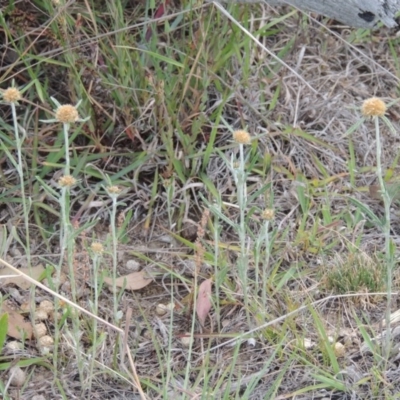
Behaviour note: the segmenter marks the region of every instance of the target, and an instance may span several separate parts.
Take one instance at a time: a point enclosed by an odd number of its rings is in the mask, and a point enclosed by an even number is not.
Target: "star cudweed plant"
[[[112,185],[109,177],[107,175],[108,186],[105,187],[105,189],[112,200],[112,206],[110,214],[110,224],[112,240],[113,278],[113,291],[114,315],[116,322],[119,319],[117,295],[116,281],[117,277],[117,267],[118,259],[117,254],[118,236],[116,228],[116,218],[118,201],[118,197],[121,193],[121,188],[115,185]]]
[[[250,322],[250,318],[248,308],[248,295],[247,291],[248,283],[247,281],[248,265],[246,221],[245,214],[247,206],[247,174],[245,168],[245,164],[244,145],[251,145],[251,136],[246,130],[237,130],[233,132],[233,139],[239,146],[239,161],[234,160],[233,154],[231,160],[231,169],[237,189],[237,201],[240,212],[239,223],[239,227],[238,231],[241,250],[241,254],[239,258],[238,269],[241,282],[248,321]]]
[[[18,173],[20,184],[21,200],[23,209],[25,230],[25,245],[24,245],[29,268],[31,267],[30,246],[29,223],[29,214],[31,199],[26,197],[25,193],[24,176],[24,163],[22,155],[22,148],[25,137],[24,132],[20,133],[20,129],[18,122],[16,107],[19,101],[23,99],[21,91],[13,85],[2,92],[3,102],[10,105],[12,113],[13,127],[15,138],[15,142],[17,153],[17,160],[16,160],[1,140],[0,145],[12,163]]]
[[[60,205],[61,213],[60,236],[60,246],[61,252],[57,269],[56,280],[56,288],[60,283],[61,279],[61,271],[64,260],[66,259],[68,267],[71,286],[72,301],[77,302],[77,292],[74,265],[74,256],[75,244],[74,237],[75,233],[71,223],[70,208],[70,203],[71,189],[78,182],[70,173],[69,142],[69,131],[72,124],[82,122],[86,122],[89,118],[80,118],[78,110],[81,101],[78,102],[76,106],[70,104],[62,105],[55,99],[51,98],[57,107],[55,111],[55,118],[41,121],[47,123],[57,123],[59,122],[63,124],[63,129],[65,153],[65,166],[63,175],[58,182],[61,193],[57,198]],[[72,318],[73,334],[79,344],[80,331],[79,318]],[[83,382],[83,360],[81,354],[81,349],[77,349],[77,359],[78,371]],[[55,338],[56,345],[59,340],[59,333],[58,324],[56,321]],[[54,366],[57,367],[57,352],[55,352],[54,362]]]
[[[98,315],[100,294],[99,291],[101,287],[101,283],[98,282],[98,278],[99,278],[101,274],[100,269],[100,261],[104,252],[104,247],[101,243],[97,242],[93,242],[90,247],[90,251],[92,260],[92,264],[93,282],[94,292],[93,301],[88,303],[91,305],[91,310],[94,315]],[[99,322],[95,319],[93,320],[92,335],[92,356],[89,362],[89,375],[88,373],[89,385],[87,386],[91,387],[93,376],[94,367],[96,362],[96,355],[98,350],[99,342],[99,333],[97,327],[97,322]]]
[[[385,173],[382,166],[382,148],[380,128],[380,123],[382,120],[392,133],[397,136],[395,129],[385,114],[390,105],[386,105],[382,99],[376,97],[372,97],[364,101],[361,107],[362,118],[357,125],[350,128],[349,133],[353,131],[366,120],[371,119],[374,121],[375,129],[376,155],[376,173],[379,186],[384,205],[384,217],[383,222],[379,221],[378,217],[375,218],[383,232],[385,240],[385,259],[387,267],[387,297],[386,320],[386,325],[389,332],[390,325],[391,304],[392,294],[392,282],[393,270],[395,263],[394,250],[395,246],[391,238],[391,217],[390,209],[392,198],[384,181]],[[389,356],[390,350],[390,335],[386,334],[386,356]],[[372,210],[370,215],[373,215]]]
[[[385,216],[382,228],[385,238],[385,255],[387,266],[387,297],[386,320],[386,326],[389,333],[390,325],[391,306],[392,294],[392,278],[395,261],[394,256],[394,245],[390,234],[391,224],[390,215],[391,197],[384,182],[384,173],[382,167],[382,150],[380,130],[380,119],[390,128],[392,132],[396,134],[395,129],[385,115],[387,110],[387,107],[383,100],[373,97],[364,101],[362,105],[361,110],[364,119],[371,118],[374,120],[376,137],[376,155],[377,163],[376,172],[382,197],[383,199]],[[386,334],[386,355],[389,356],[391,344],[390,341],[390,335]]]
[[[88,121],[91,117],[81,118],[79,117],[78,108],[81,103],[81,100],[74,106],[70,104],[61,105],[55,98],[51,97],[52,101],[54,102],[57,107],[55,111],[55,118],[41,121],[47,123],[52,123],[61,122],[63,125],[64,138],[66,154],[65,152],[65,174],[66,176],[70,175],[69,145],[69,131],[71,124],[80,122],[82,123]]]

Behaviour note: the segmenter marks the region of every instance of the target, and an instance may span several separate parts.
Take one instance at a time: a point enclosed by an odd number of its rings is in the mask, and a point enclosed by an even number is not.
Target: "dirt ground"
[[[274,287],[270,282],[268,309],[254,311],[250,327],[241,299],[236,295],[240,288],[234,270],[238,256],[238,233],[227,223],[221,222],[219,242],[221,270],[227,269],[219,315],[213,309],[203,327],[193,316],[193,286],[214,275],[213,254],[215,240],[212,216],[201,233],[203,206],[200,195],[211,201],[213,196],[201,174],[208,178],[224,202],[224,212],[231,220],[238,220],[238,208],[233,204],[236,193],[229,168],[217,152],[211,154],[206,166],[201,156],[187,183],[179,186],[172,205],[168,206],[167,187],[159,187],[157,197],[152,194],[154,177],[159,174],[166,180],[175,174],[165,154],[155,123],[156,107],[149,112],[140,111],[132,135],[126,128],[126,110],[115,104],[105,77],[90,64],[94,43],[76,49],[83,84],[91,88],[95,125],[74,140],[74,151],[90,148],[90,154],[101,155],[93,163],[98,170],[117,173],[129,167],[141,151],[150,154],[135,171],[126,175],[117,215],[120,226],[131,216],[118,247],[118,276],[144,270],[152,282],[142,289],[122,291],[118,304],[123,316],[119,327],[129,332],[128,342],[144,391],[152,398],[273,399],[394,399],[400,392],[399,375],[400,330],[393,324],[393,350],[386,365],[366,347],[366,332],[376,339],[382,332],[386,306],[385,285],[377,286],[376,295],[368,286],[343,294],[330,285],[330,272],[339,265],[365,265],[383,252],[384,235],[348,200],[351,195],[382,217],[383,204],[372,188],[376,185],[374,124],[368,121],[348,136],[345,132],[360,119],[359,107],[364,99],[375,96],[393,104],[386,115],[398,132],[400,116],[398,97],[398,32],[384,28],[369,32],[355,31],[325,19],[329,31],[310,18],[306,22],[297,13],[282,21],[276,35],[261,37],[264,45],[276,53],[286,48],[281,57],[291,69],[277,67],[277,62],[252,43],[250,73],[243,84],[240,61],[231,60],[228,85],[231,91],[223,112],[224,119],[236,129],[243,123],[254,136],[259,136],[255,152],[271,157],[270,172],[264,176],[253,171],[248,178],[249,197],[267,183],[272,187],[275,216],[272,226],[275,233],[270,265],[277,266],[277,278],[291,271],[283,287]],[[15,361],[33,359],[26,386],[9,390],[9,399],[96,399],[141,399],[131,382],[128,361],[115,356],[120,350],[119,334],[105,325],[97,326],[102,339],[90,393],[82,391],[71,324],[67,317],[58,352],[63,368],[55,372],[51,357],[44,355],[34,339],[25,341],[23,349],[4,349],[4,354]],[[107,198],[97,203],[92,195],[101,177],[93,175],[84,178],[71,207],[77,229],[92,220],[99,220],[95,227],[77,234],[74,262],[79,305],[89,311],[94,288],[92,263],[88,248],[93,238],[105,242],[110,230]],[[20,204],[9,201],[17,179],[11,164],[1,152],[0,223],[8,234],[1,238],[3,255],[10,264],[26,269],[24,250],[12,234],[14,228],[21,235],[23,226]],[[60,43],[44,29],[40,40],[34,41],[36,29],[40,28],[43,14],[32,1],[25,10],[21,3],[7,18],[14,39],[24,28],[35,55],[47,54],[50,59],[61,61]],[[203,155],[213,129],[213,111],[222,97],[216,83],[210,83],[201,94],[204,98],[199,123],[187,106],[179,116],[165,114],[162,118],[178,118],[188,133],[195,122],[204,125],[194,148]],[[47,244],[41,240],[40,226],[32,215],[32,265],[46,267],[59,262],[58,221],[50,211],[43,209],[39,212],[48,229],[54,228]],[[54,299],[47,292],[36,288],[34,301],[30,289],[0,283],[1,296],[8,306],[21,313],[22,304]],[[49,93],[62,102],[76,102],[62,68],[44,62],[41,73],[49,75]],[[2,72],[9,68],[20,86],[29,82],[29,68],[18,62],[3,28]],[[398,175],[399,139],[382,127],[383,166],[395,179]],[[51,146],[57,145],[55,131],[43,129],[35,136],[41,142],[37,167],[42,172]],[[99,317],[113,323],[111,287],[103,285],[99,298]],[[229,146],[231,133],[221,128],[214,144],[227,158],[238,153]],[[91,319],[81,313],[81,350],[89,350]],[[400,230],[398,204],[392,203],[392,241],[397,248]],[[324,338],[336,347],[341,373],[332,378],[331,359]],[[308,217],[303,219],[298,187],[307,187]],[[102,131],[105,111],[114,117],[114,135]],[[399,309],[397,269],[393,279],[392,312]],[[255,19],[272,12],[270,6],[258,5],[250,16]],[[261,209],[272,199],[255,197],[247,207]],[[258,327],[253,337],[233,342],[231,337]],[[60,293],[71,298],[68,268]],[[48,170],[41,178],[50,184],[55,183],[58,173]],[[311,308],[322,318],[326,336],[320,332]],[[26,184],[35,200],[45,194],[34,191],[34,178]],[[260,217],[255,212],[248,222],[250,229],[257,229]],[[158,313],[159,305],[174,304],[174,312]],[[257,269],[251,252],[249,276],[253,279]],[[111,271],[112,259],[106,254],[102,268]],[[193,346],[190,352],[185,337],[193,331]],[[10,121],[10,111],[2,105],[2,119]],[[7,383],[9,369],[0,372],[0,380]],[[41,201],[51,209],[56,204],[44,196]],[[28,132],[28,152],[36,139]],[[45,322],[49,332],[55,331],[51,318]],[[196,247],[196,239],[202,235],[202,248]],[[151,67],[146,73],[150,82],[154,78]],[[271,98],[276,95],[276,104],[270,108]],[[251,382],[255,382],[250,394],[246,392]],[[127,310],[132,310],[131,320],[126,319]],[[181,149],[175,141],[177,158]],[[171,226],[169,216],[177,217]],[[350,172],[353,161],[357,171]],[[133,12],[128,4],[125,13]],[[376,282],[384,278],[374,275]]]

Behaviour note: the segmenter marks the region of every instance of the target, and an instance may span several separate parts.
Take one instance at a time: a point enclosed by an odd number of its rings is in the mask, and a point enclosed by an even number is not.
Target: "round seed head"
[[[246,145],[251,143],[251,139],[250,134],[246,131],[242,130],[238,130],[233,132],[233,138],[238,144],[242,144]]]
[[[121,189],[117,186],[113,185],[115,186],[111,186],[107,187],[107,190],[109,194],[118,195],[121,191]]]
[[[67,105],[61,105],[56,111],[55,116],[58,121],[65,124],[68,124],[76,122],[79,120],[79,115],[76,107],[69,104],[65,104]]]
[[[59,179],[58,184],[62,187],[71,187],[75,185],[76,183],[76,179],[72,176],[68,175],[64,175],[66,176],[63,176]]]
[[[386,105],[383,100],[380,99],[375,97],[373,97],[364,101],[364,102],[361,108],[361,111],[364,117],[382,117],[384,116],[387,109]]]
[[[95,242],[91,244],[91,249],[94,253],[98,254],[102,254],[104,250],[104,248],[102,244],[97,242]]]
[[[10,87],[3,92],[3,97],[4,101],[11,104],[14,103],[18,102],[22,97],[21,93],[17,88],[11,87]]]
[[[273,209],[264,209],[261,214],[262,218],[268,221],[273,220],[275,213]]]

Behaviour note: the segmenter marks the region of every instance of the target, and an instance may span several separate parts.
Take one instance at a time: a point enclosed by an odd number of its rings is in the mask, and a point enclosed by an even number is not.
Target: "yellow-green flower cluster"
[[[363,105],[362,103],[361,111],[364,117],[383,117],[385,114],[387,109],[386,105],[383,100],[380,99],[375,97],[373,97],[364,101]]]
[[[247,145],[251,143],[251,139],[250,134],[246,131],[242,130],[238,130],[233,132],[233,140],[239,144]]]
[[[262,218],[268,221],[270,221],[274,219],[275,213],[273,209],[264,209],[261,214]]]
[[[64,175],[66,176],[63,176],[59,179],[58,184],[62,187],[71,187],[75,185],[76,184],[76,180],[73,176],[69,175]]]
[[[121,189],[117,186],[113,185],[114,186],[110,186],[106,188],[109,194],[112,195],[117,195],[121,193]]]
[[[79,115],[76,107],[72,105],[68,104],[64,105],[62,105],[58,107],[55,113],[56,120],[62,123],[68,124],[76,122],[79,120]]]
[[[104,252],[104,248],[102,244],[98,242],[93,242],[91,245],[91,250],[96,254],[102,254]]]
[[[14,87],[10,87],[3,92],[3,97],[4,101],[8,103],[13,104],[17,102],[22,99],[22,95],[20,91],[16,88]]]

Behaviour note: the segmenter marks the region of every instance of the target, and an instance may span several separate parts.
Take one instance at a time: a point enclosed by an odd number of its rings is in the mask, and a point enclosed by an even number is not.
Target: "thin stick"
[[[123,357],[125,352],[128,354],[129,363],[132,370],[134,385],[138,391],[142,399],[143,400],[147,400],[147,398],[141,387],[139,377],[138,377],[133,359],[130,353],[130,350],[127,341],[128,334],[127,329],[129,330],[129,323],[126,324],[125,331],[111,324],[105,320],[95,315],[76,304],[70,300],[60,295],[16,268],[1,258],[0,259],[0,263],[13,271],[17,274],[33,284],[68,304],[77,309],[83,313],[91,317],[104,324],[113,330],[123,335],[123,344],[124,350]],[[128,307],[127,314],[127,323],[131,318],[132,310]]]

